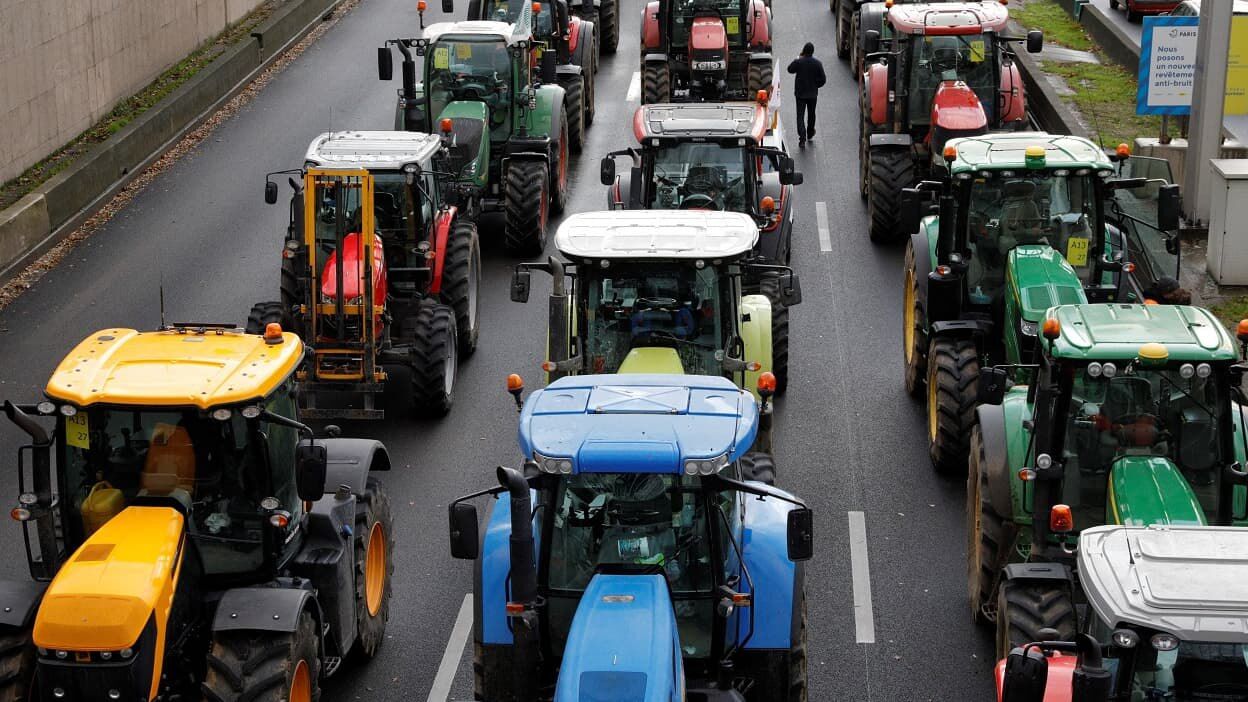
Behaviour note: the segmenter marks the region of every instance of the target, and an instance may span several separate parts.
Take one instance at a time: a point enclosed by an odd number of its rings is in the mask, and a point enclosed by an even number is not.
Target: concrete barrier
[[[254,29],[250,36],[232,46],[183,85],[62,171],[13,205],[0,212],[0,282],[4,282],[73,231],[113,197],[127,183],[244,88],[269,63],[308,32],[343,0],[290,0]]]

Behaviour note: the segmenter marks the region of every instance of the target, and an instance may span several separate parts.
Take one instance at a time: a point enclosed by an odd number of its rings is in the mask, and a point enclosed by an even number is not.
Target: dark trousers
[[[796,98],[797,118],[797,132],[800,140],[806,140],[808,135],[814,136],[815,130],[815,124],[816,106],[817,98]]]

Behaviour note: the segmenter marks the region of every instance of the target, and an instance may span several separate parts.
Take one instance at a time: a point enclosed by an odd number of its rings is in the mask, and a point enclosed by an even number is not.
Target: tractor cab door
[[[430,170],[421,169],[411,173],[396,171],[374,173],[374,219],[377,233],[383,243],[378,249],[384,250],[385,268],[389,292],[412,295],[421,290],[430,278],[425,251],[432,247],[433,225],[440,197],[438,177]]]
[[[1174,182],[1170,164],[1167,159],[1133,156],[1121,163],[1119,175],[1121,179],[1146,179],[1145,183],[1135,187],[1105,189],[1103,205],[1106,224],[1117,230],[1117,235],[1110,235],[1108,244],[1124,252],[1124,259],[1136,265],[1135,277],[1142,288],[1147,289],[1162,276],[1178,278],[1179,260],[1177,240],[1172,232],[1163,231],[1159,219],[1163,186]]]
[[[514,61],[503,38],[461,35],[441,37],[429,47],[426,65],[426,89],[429,101],[429,115],[442,115],[455,103],[464,102],[485,104],[487,112],[492,142],[505,142],[511,133],[512,109],[518,89],[527,85],[527,67],[516,66],[523,61]]]

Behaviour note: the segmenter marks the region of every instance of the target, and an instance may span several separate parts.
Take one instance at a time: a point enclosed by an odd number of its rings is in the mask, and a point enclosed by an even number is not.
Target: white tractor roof
[[[440,147],[440,137],[426,133],[398,131],[347,131],[322,133],[312,141],[305,157],[305,163],[314,163],[319,168],[363,168],[371,170],[395,170],[408,163],[426,164]]]
[[[529,39],[529,36],[517,36],[514,25],[506,22],[478,20],[470,21],[441,22],[429,25],[424,29],[423,38],[433,43],[445,35],[464,35],[485,38],[500,38],[506,41],[508,46],[512,45],[523,39]]]
[[[688,259],[730,257],[741,255],[752,250],[758,240],[758,229],[754,219],[743,213],[710,211],[626,210],[579,213],[565,218],[557,231],[555,239],[558,251],[572,258],[682,258]]]
[[[1089,602],[1098,615],[1112,626],[1127,623],[1158,629],[1189,641],[1235,643],[1248,643],[1248,527],[1164,526],[1137,527],[1103,526],[1081,531],[1078,553],[1079,576]]]

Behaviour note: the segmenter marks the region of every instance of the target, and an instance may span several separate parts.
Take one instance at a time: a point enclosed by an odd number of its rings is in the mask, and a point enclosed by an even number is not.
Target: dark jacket
[[[825,85],[826,79],[823,67],[820,61],[812,56],[802,56],[792,61],[789,65],[787,71],[796,76],[794,83],[794,97],[801,99],[813,99],[817,97],[818,89]]]

